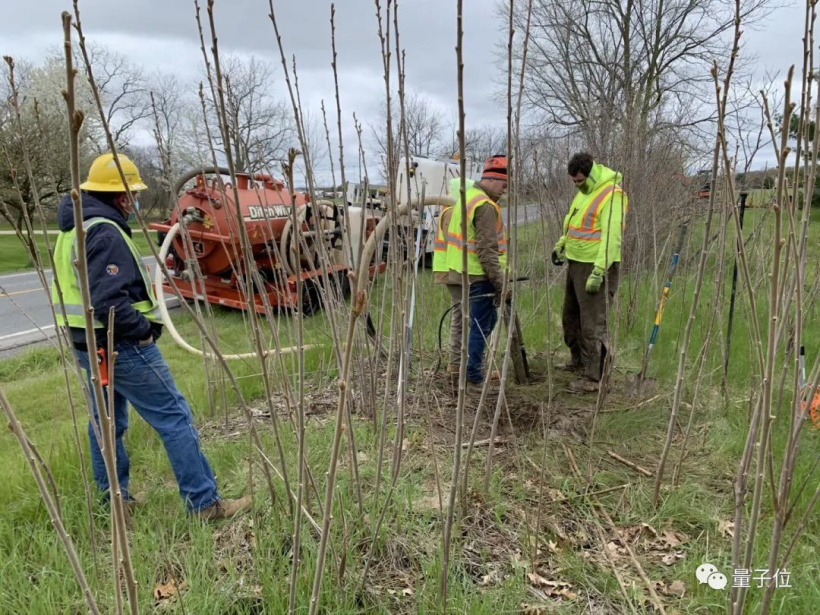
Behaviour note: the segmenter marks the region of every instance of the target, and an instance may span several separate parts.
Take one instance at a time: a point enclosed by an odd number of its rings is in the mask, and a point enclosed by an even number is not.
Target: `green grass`
[[[34,268],[34,264],[28,251],[16,235],[10,235],[2,234],[0,238],[0,274],[21,271]],[[150,255],[147,241],[142,233],[137,229],[132,237],[143,255]],[[36,233],[36,240],[39,252],[44,262],[48,263],[48,258],[45,240],[41,233]],[[48,235],[49,245],[53,248],[58,235]],[[11,227],[0,227],[0,230],[11,231]],[[57,225],[49,225],[49,229],[54,229]],[[156,234],[152,232],[152,238]]]
[[[679,487],[670,487],[672,468],[677,462],[677,439],[659,508],[651,505],[652,482],[608,457],[610,449],[651,470],[656,464],[666,430],[671,390],[690,301],[702,229],[694,228],[676,276],[649,371],[661,397],[639,409],[619,390],[627,372],[638,372],[654,314],[658,281],[647,274],[623,280],[614,327],[616,342],[616,387],[598,421],[593,442],[583,442],[577,434],[587,434],[591,399],[566,392],[569,374],[555,372],[551,386],[545,379],[549,354],[557,365],[566,359],[559,327],[564,278],[541,257],[543,240],[537,224],[521,232],[521,274],[531,278],[518,289],[517,299],[536,384],[507,389],[517,440],[496,454],[489,494],[480,495],[487,447],[475,450],[471,463],[471,495],[464,515],[459,511],[450,574],[450,612],[511,613],[540,601],[529,592],[528,572],[571,584],[575,600],[553,599],[547,613],[626,612],[615,577],[602,557],[593,502],[578,494],[586,482],[572,473],[563,446],[569,446],[583,474],[592,459],[594,490],[628,484],[627,488],[598,496],[617,526],[630,532],[644,522],[657,531],[673,530],[685,536],[680,545],[659,554],[641,534],[634,546],[650,579],[667,584],[682,579],[687,590],[682,598],[662,596],[669,612],[710,613],[725,609],[726,594],[696,584],[693,570],[707,560],[730,575],[731,545],[719,525],[733,516],[732,478],[745,435],[749,388],[756,363],[751,349],[746,291],[740,291],[732,343],[728,404],[720,394],[723,335],[715,332],[713,350],[707,357],[692,438]],[[133,412],[127,439],[132,465],[132,491],[147,491],[147,502],[136,516],[131,541],[143,612],[160,611],[150,592],[173,575],[189,584],[182,603],[171,605],[172,612],[201,613],[279,613],[286,612],[292,528],[282,483],[275,479],[276,501],[270,503],[257,455],[249,471],[249,443],[235,392],[221,379],[206,376],[214,367],[180,349],[165,334],[159,343],[179,386],[190,401],[223,495],[231,497],[247,492],[250,478],[259,502],[254,516],[212,527],[186,517],[160,441]],[[386,519],[376,540],[376,558],[363,596],[356,590],[390,474],[390,448],[378,495],[374,492],[379,435],[372,417],[381,418],[383,371],[375,374],[378,390],[374,404],[354,397],[353,423],[364,502],[360,512],[344,435],[335,504],[332,543],[322,589],[323,613],[441,613],[438,585],[442,561],[433,458],[443,485],[450,485],[454,399],[431,375],[439,319],[449,300],[422,272],[414,337],[423,354],[412,357],[410,403],[401,471]],[[0,385],[55,476],[66,525],[103,611],[112,612],[108,519],[103,508],[95,505],[96,552],[92,550],[80,466],[59,358],[52,348],[39,348],[0,362]],[[84,611],[83,600],[15,440],[8,432],[0,434],[0,512],[0,613],[70,613]],[[336,368],[326,312],[305,320],[305,341],[322,346],[306,353],[307,456],[322,502],[333,434]],[[816,558],[820,521],[812,517],[788,567],[794,588],[776,590],[773,613],[812,614],[820,602]],[[692,401],[695,363],[715,297],[715,259],[711,260],[690,350],[684,401]],[[242,313],[216,309],[215,325],[225,352],[248,352],[250,333]],[[253,408],[267,410],[258,362],[232,364],[242,395]],[[303,528],[302,564],[297,586],[299,606],[307,612],[318,541],[307,524]],[[273,404],[284,420],[283,383],[296,387],[294,357],[286,357],[284,368],[272,360]],[[624,553],[614,556],[640,612],[649,612],[646,592]],[[793,484],[799,485],[810,475],[819,433],[806,431]],[[764,567],[771,519],[770,497],[766,496],[753,566]],[[288,420],[281,423],[289,476],[295,483],[297,445]],[[372,291],[373,316],[393,305],[391,285],[379,280]],[[553,420],[549,436],[520,417],[546,407]],[[765,261],[771,244],[762,238],[747,247],[753,268]],[[279,466],[269,420],[259,419],[265,453]],[[294,343],[293,320],[285,315],[274,320],[283,346]],[[820,349],[820,332],[808,325],[804,341],[810,362]],[[196,326],[183,314],[173,316],[186,339],[197,340]],[[783,447],[785,420],[777,420],[773,440],[776,461]],[[747,212],[747,234],[763,219],[763,210]],[[388,443],[392,441],[396,403],[388,399]],[[758,311],[764,314],[767,295],[764,281],[757,290]],[[752,588],[747,612],[756,612],[762,591]],[[795,509],[802,511],[813,493],[814,478]],[[88,458],[84,421],[79,419],[81,449]],[[660,556],[680,552],[681,558],[667,567]],[[321,517],[315,497],[307,503],[313,517]],[[340,580],[337,566],[344,551],[346,576]],[[728,287],[733,260],[727,247]],[[812,228],[811,246],[817,247],[818,228]],[[343,330],[347,312],[336,310]],[[804,320],[817,323],[816,307]],[[661,254],[660,278],[669,255]],[[548,490],[536,520],[542,489]],[[605,525],[607,543],[616,538]],[[560,491],[568,501],[552,501]],[[816,254],[809,277],[816,275]],[[725,332],[726,307],[720,318]]]

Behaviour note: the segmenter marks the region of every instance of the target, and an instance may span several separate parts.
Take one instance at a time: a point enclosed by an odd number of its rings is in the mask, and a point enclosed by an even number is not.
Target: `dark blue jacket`
[[[152,335],[157,339],[161,331],[161,325],[149,321],[139,312],[133,308],[132,304],[149,299],[143,278],[136,262],[130,249],[119,231],[111,224],[97,224],[90,228],[86,238],[86,251],[90,292],[95,318],[107,328],[110,307],[115,308],[114,337],[116,342],[145,340]],[[113,221],[129,236],[133,234],[122,214],[116,209],[83,192],[82,199],[84,221],[94,217],[103,217]],[[58,223],[60,231],[71,231],[75,226],[73,203],[67,194],[58,206]],[[84,348],[86,339],[84,329],[71,328],[71,338],[76,347]],[[102,346],[107,342],[98,335],[98,344]]]

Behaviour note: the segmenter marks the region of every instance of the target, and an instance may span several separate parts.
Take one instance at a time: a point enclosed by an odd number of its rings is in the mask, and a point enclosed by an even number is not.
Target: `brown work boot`
[[[145,502],[146,496],[144,492],[140,492],[135,494],[128,494],[131,496],[126,500],[124,502],[127,513],[133,515],[137,509],[142,507]]]
[[[235,500],[227,499],[220,499],[209,507],[199,510],[195,514],[205,521],[212,521],[230,519],[241,513],[248,511],[252,505],[252,496],[249,495]]]
[[[576,372],[581,372],[585,369],[582,363],[569,362],[565,364],[560,368],[564,371],[578,373]]]
[[[484,385],[483,381],[481,382],[477,382],[467,379],[466,382],[466,391],[477,394],[481,393]]]

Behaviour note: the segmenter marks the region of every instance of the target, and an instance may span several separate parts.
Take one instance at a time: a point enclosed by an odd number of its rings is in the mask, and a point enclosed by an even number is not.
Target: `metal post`
[[[732,330],[736,295],[736,291],[738,275],[737,254],[736,255],[733,272],[730,300],[725,352],[724,363],[724,383],[727,382]],[[740,192],[739,216],[738,221],[741,232],[742,232],[748,192]],[[737,238],[737,242],[743,242],[743,236]],[[740,250],[740,243],[737,244],[736,251]]]

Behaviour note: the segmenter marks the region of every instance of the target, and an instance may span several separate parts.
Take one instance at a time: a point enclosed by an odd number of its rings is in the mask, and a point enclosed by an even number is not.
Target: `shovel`
[[[663,316],[664,309],[670,292],[672,280],[679,261],[689,223],[688,219],[681,225],[676,247],[671,259],[666,278],[657,305],[653,328],[650,337],[649,343],[643,358],[640,374],[628,374],[627,379],[627,393],[634,396],[640,396],[657,384],[657,380],[646,376],[651,355],[658,336]]]

